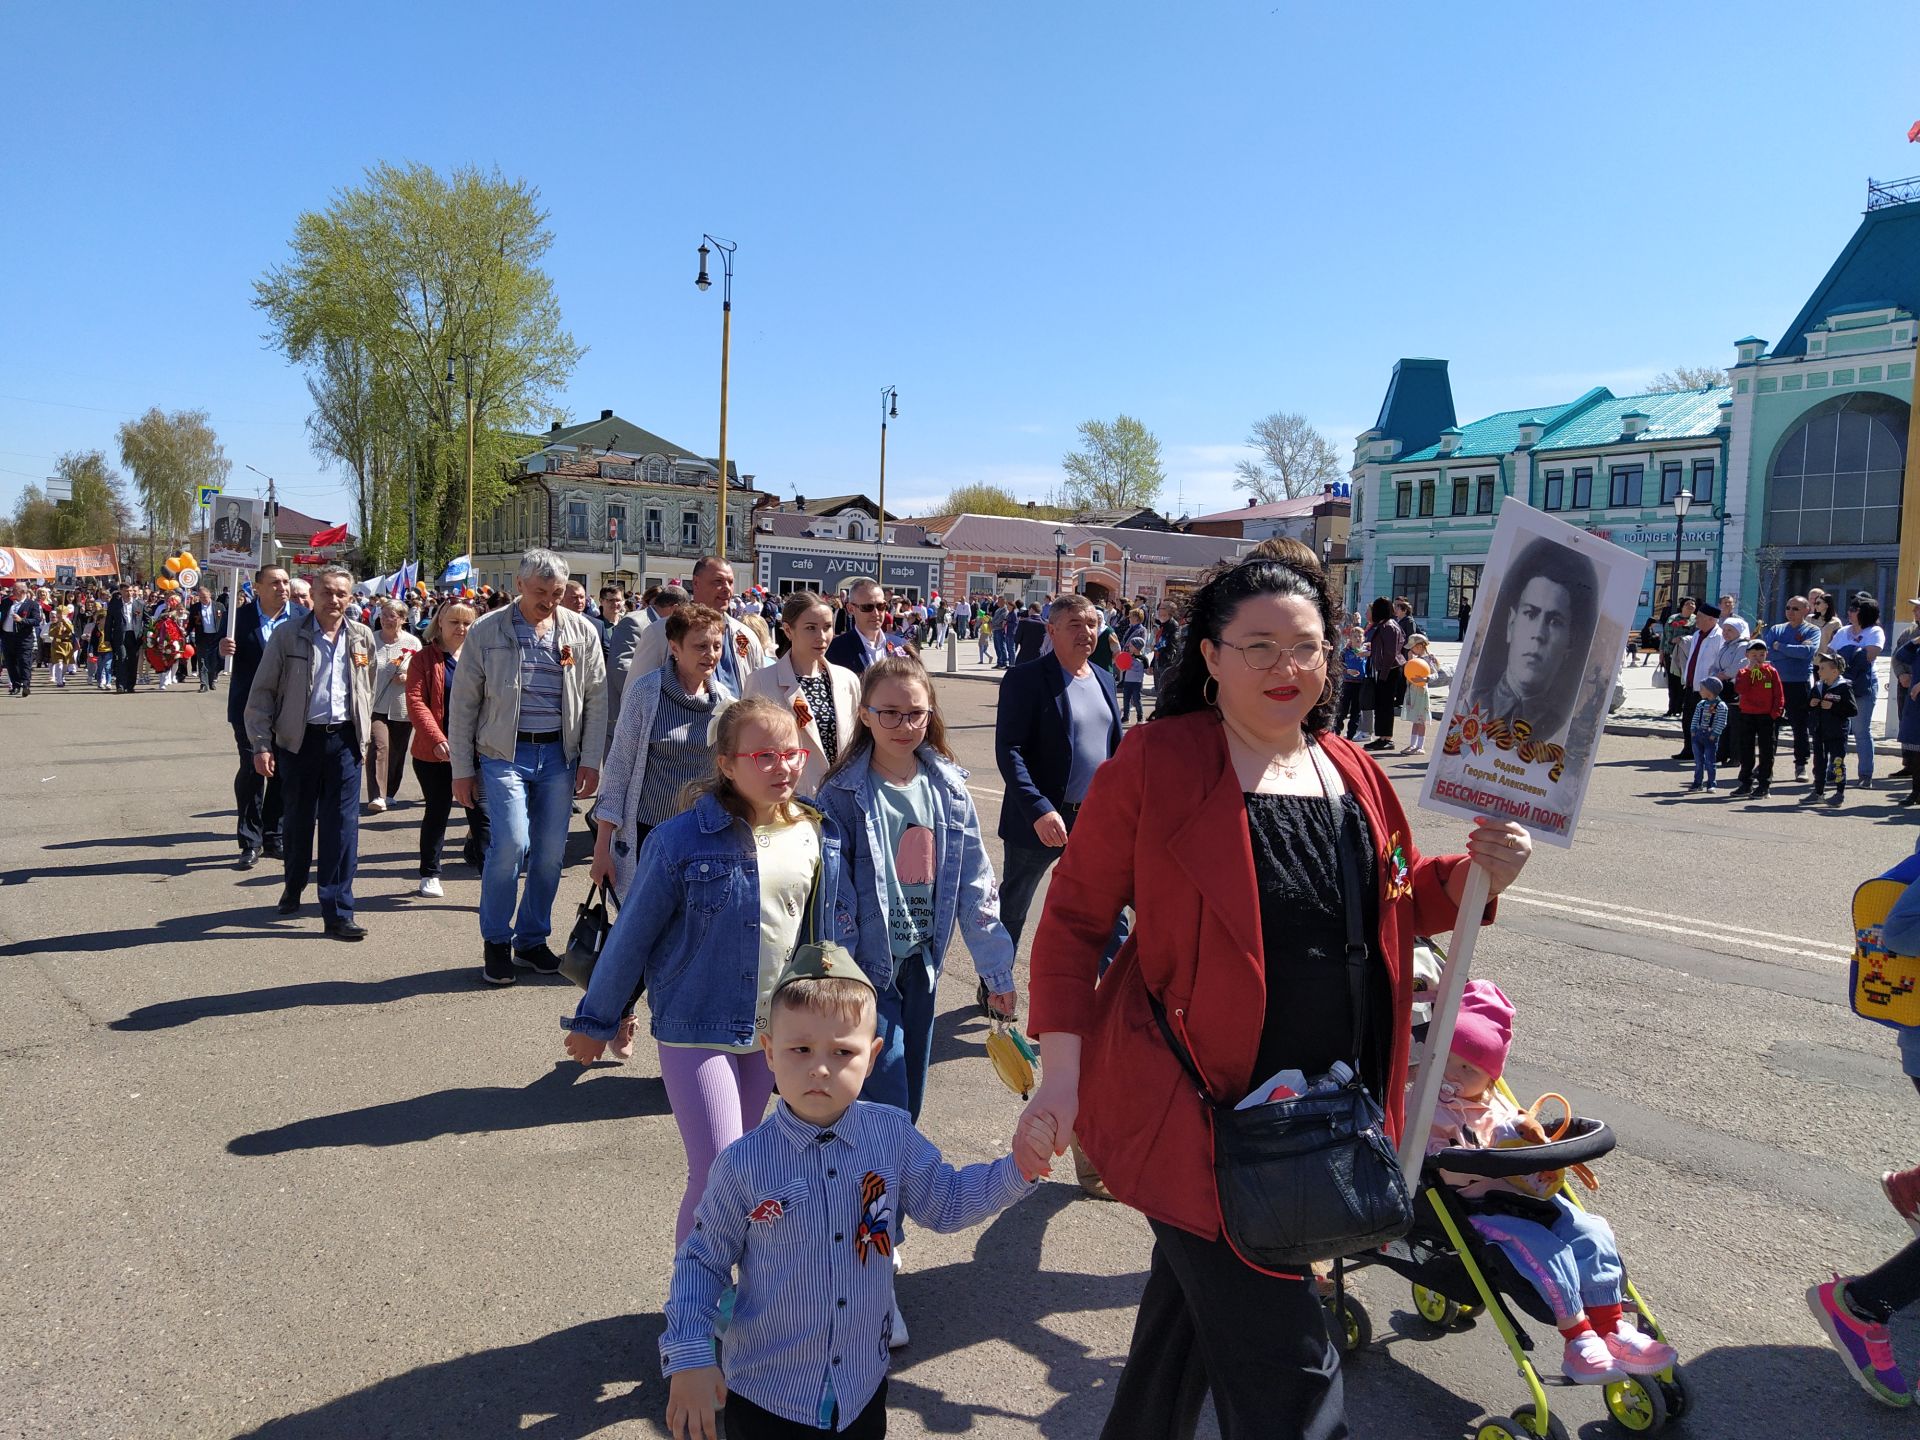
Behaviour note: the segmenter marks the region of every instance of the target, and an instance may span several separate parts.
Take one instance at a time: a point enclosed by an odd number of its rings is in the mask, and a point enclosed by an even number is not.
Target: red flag
[[[1916,121],[1909,131],[1907,137],[1911,143],[1920,143],[1920,121]]]
[[[309,545],[314,548],[319,548],[344,543],[348,536],[348,528],[346,523],[316,531],[310,538]]]

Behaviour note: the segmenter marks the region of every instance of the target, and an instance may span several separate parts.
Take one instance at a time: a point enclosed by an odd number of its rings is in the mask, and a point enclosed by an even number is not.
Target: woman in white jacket
[[[833,638],[834,614],[826,601],[817,592],[801,591],[788,595],[781,610],[781,628],[791,648],[771,666],[751,672],[744,683],[744,696],[761,695],[794,710],[809,757],[794,793],[811,799],[840,752],[855,736],[860,702],[860,678],[847,668],[828,663],[825,650]]]

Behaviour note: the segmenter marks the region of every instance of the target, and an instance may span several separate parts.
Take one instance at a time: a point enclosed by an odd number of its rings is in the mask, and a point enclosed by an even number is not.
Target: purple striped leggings
[[[679,1211],[675,1234],[676,1248],[689,1234],[715,1158],[723,1149],[760,1124],[774,1087],[773,1075],[761,1050],[742,1054],[718,1049],[659,1046],[661,1076],[688,1158],[688,1180]]]

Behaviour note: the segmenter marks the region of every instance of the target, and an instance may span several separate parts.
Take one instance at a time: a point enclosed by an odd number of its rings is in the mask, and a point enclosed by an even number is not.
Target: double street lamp
[[[887,520],[885,467],[888,419],[897,417],[897,387],[889,386],[881,390],[880,455],[878,508],[879,512],[876,557],[877,582],[884,593],[885,588],[884,569],[884,552]]]
[[[708,270],[709,246],[721,252],[723,268],[723,326],[720,391],[718,512],[717,517],[718,552],[724,561],[728,555],[727,514],[728,477],[727,442],[731,296],[735,243],[703,233],[702,244],[698,248],[699,270],[694,284],[704,293],[711,285]]]

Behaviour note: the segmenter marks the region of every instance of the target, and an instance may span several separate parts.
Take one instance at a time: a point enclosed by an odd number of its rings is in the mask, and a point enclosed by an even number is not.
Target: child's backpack
[[[1853,894],[1852,915],[1856,940],[1849,978],[1849,996],[1852,1009],[1862,1017],[1897,1029],[1920,1028],[1920,957],[1892,954],[1881,941],[1882,927],[1892,909],[1908,886],[1901,881],[1880,877],[1863,882]]]

